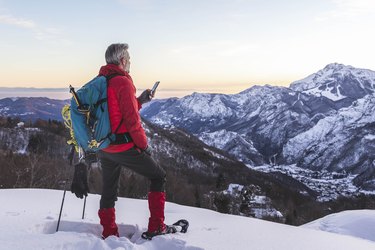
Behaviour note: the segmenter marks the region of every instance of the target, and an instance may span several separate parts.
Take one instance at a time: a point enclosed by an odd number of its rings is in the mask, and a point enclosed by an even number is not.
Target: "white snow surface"
[[[346,96],[342,95],[339,88],[337,89],[338,93],[334,94],[333,92],[332,94],[333,87],[325,90],[320,90],[318,85],[318,87],[317,87],[303,91],[303,93],[310,94],[317,96],[324,96],[331,100],[336,101],[346,98]]]
[[[349,210],[351,211],[346,211],[329,215],[304,225],[302,227],[313,229],[346,235],[349,235],[373,241],[375,242],[375,235],[374,231],[375,219],[375,210]]]
[[[0,194],[0,214],[1,218],[0,231],[0,249],[25,250],[33,249],[37,250],[46,249],[92,249],[96,250],[109,249],[165,249],[169,250],[182,249],[196,250],[201,249],[211,249],[215,250],[226,249],[247,249],[264,250],[268,249],[289,250],[337,249],[344,250],[366,250],[375,249],[375,242],[369,240],[374,239],[370,234],[366,240],[349,236],[314,230],[303,227],[297,227],[274,223],[251,218],[222,214],[209,210],[183,206],[167,202],[166,207],[166,222],[170,223],[182,218],[189,220],[190,226],[186,234],[176,233],[178,234],[155,237],[152,241],[141,240],[140,233],[147,228],[148,215],[147,200],[121,198],[116,202],[117,220],[119,228],[120,238],[112,236],[103,241],[100,237],[101,229],[97,213],[100,196],[91,194],[87,198],[85,220],[81,219],[83,202],[68,191],[66,194],[59,232],[55,232],[59,212],[64,191],[36,189],[1,189]],[[353,221],[353,225],[361,225],[367,228],[374,228],[375,220],[364,220],[365,216],[375,218],[375,211],[366,213],[352,213],[347,219]],[[349,227],[352,235],[364,231],[357,226]]]

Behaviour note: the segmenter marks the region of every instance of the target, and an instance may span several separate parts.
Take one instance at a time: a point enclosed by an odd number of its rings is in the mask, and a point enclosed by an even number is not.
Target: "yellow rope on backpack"
[[[72,125],[70,113],[70,105],[66,104],[62,109],[61,113],[64,120],[65,127],[66,126],[69,130],[71,139],[67,141],[68,146],[69,145],[74,145],[76,152],[79,152],[79,146],[75,138]]]

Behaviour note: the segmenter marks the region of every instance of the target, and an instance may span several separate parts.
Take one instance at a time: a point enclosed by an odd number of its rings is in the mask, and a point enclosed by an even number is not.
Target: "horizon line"
[[[69,93],[69,89],[68,87],[64,88],[53,88],[33,87],[4,87],[0,86],[0,90],[15,91],[53,91],[58,92],[67,91],[67,89]],[[220,88],[180,88],[161,88],[157,90],[160,91],[172,91],[177,92],[182,91],[180,92],[190,91],[194,91],[192,92],[199,91],[215,91],[222,90],[224,89],[219,87]],[[281,87],[281,86],[272,84],[268,83],[264,83],[260,84],[261,83],[258,83],[254,84],[250,84],[249,87],[242,89],[245,90],[254,86],[265,86],[269,85],[277,87]],[[144,88],[137,88],[137,90],[144,90]],[[284,86],[282,86],[282,87],[286,87]]]

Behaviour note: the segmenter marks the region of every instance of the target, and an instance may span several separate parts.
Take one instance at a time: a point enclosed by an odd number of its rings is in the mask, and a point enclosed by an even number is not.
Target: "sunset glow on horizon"
[[[255,85],[269,85],[288,86],[292,82],[303,78],[323,68],[328,64],[336,62],[360,68],[375,70],[375,35],[373,31],[375,20],[375,1],[369,0],[289,0],[283,1],[239,0],[227,1],[223,0],[185,1],[159,0],[126,0],[58,1],[14,1],[0,0],[0,32],[1,76],[0,87],[64,88],[70,84],[80,86],[97,75],[100,67],[105,64],[104,53],[109,44],[119,42],[129,43],[131,60],[131,74],[138,89],[150,88],[156,80],[161,81],[160,89],[190,90],[223,93],[236,93]]]

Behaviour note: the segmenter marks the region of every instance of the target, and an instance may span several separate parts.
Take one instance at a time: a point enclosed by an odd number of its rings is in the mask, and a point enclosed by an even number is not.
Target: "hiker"
[[[150,214],[148,226],[148,230],[142,234],[143,238],[151,239],[154,236],[174,232],[174,228],[164,224],[164,210],[166,197],[165,192],[166,171],[155,162],[151,156],[151,149],[148,145],[146,135],[141,123],[139,111],[144,103],[150,102],[153,97],[153,93],[148,89],[144,91],[137,99],[136,96],[136,89],[129,74],[130,64],[130,58],[128,50],[128,45],[124,43],[120,43],[110,45],[105,52],[106,65],[100,68],[99,75],[109,77],[107,92],[109,115],[112,133],[116,134],[116,141],[106,148],[99,151],[98,156],[101,163],[103,186],[98,214],[100,218],[100,223],[103,227],[102,237],[106,238],[111,235],[119,236],[118,232],[118,228],[115,221],[115,201],[117,200],[119,180],[122,167],[126,167],[143,176],[147,177],[150,181],[148,200]],[[127,140],[123,142],[121,137],[125,137]]]

